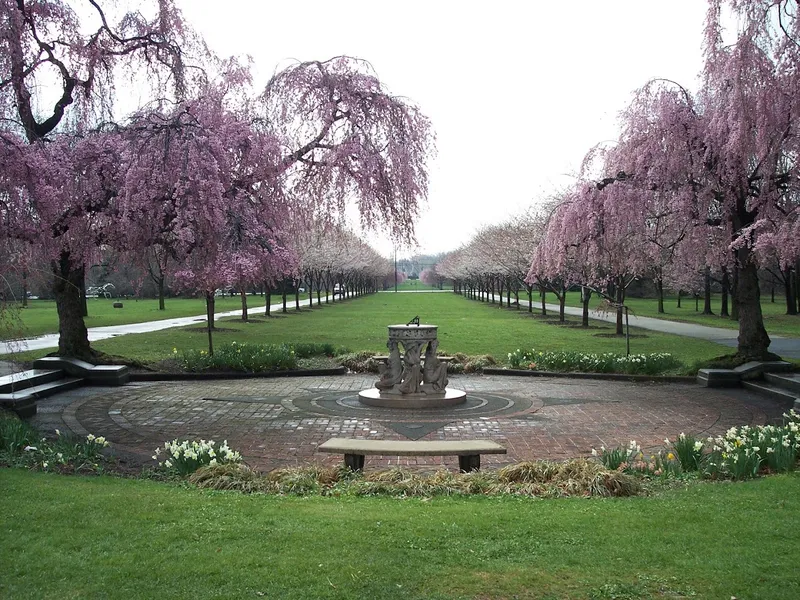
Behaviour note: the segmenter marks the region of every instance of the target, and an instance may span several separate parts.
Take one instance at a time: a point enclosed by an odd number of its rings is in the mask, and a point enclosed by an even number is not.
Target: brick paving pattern
[[[468,403],[447,409],[403,410],[366,407],[357,401],[357,391],[373,386],[375,375],[351,375],[290,378],[181,382],[133,383],[121,388],[86,387],[39,401],[39,411],[33,422],[44,430],[60,429],[80,434],[104,435],[120,453],[132,461],[147,464],[156,447],[171,439],[224,439],[243,454],[247,463],[260,470],[310,464],[338,464],[343,458],[315,452],[318,445],[331,437],[446,440],[493,439],[507,448],[509,454],[482,456],[482,465],[492,467],[532,459],[562,459],[589,455],[592,448],[621,446],[635,439],[646,449],[663,447],[663,438],[673,439],[681,432],[701,437],[720,434],[735,425],[756,425],[779,421],[788,407],[741,389],[710,389],[691,384],[632,383],[611,381],[493,376],[452,376],[449,386],[467,391]],[[403,465],[457,469],[457,457],[367,457],[366,469]]]

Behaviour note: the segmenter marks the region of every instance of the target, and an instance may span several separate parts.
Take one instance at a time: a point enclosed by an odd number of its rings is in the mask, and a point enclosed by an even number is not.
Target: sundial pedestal
[[[447,365],[435,356],[438,345],[437,333],[438,327],[434,325],[409,324],[388,326],[389,338],[387,345],[389,349],[389,355],[386,367],[382,370],[380,380],[376,382],[375,387],[359,392],[359,400],[364,404],[377,407],[400,408],[435,408],[452,406],[466,402],[466,392],[447,388]],[[401,357],[401,345],[403,352]]]

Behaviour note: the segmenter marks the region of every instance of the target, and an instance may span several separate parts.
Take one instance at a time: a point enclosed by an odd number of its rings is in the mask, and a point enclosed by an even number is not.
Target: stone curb
[[[234,372],[218,373],[160,373],[156,372],[150,373],[130,373],[130,382],[175,381],[204,380],[246,379],[261,378],[299,377],[344,375],[348,370],[344,367],[324,369],[309,369],[278,371],[255,373]]]
[[[696,377],[686,376],[658,376],[631,374],[601,373],[561,372],[553,372],[529,370],[492,368],[483,368],[482,373],[486,375],[526,376],[531,377],[547,377],[581,379],[596,379],[614,381],[644,381],[664,383],[696,383]]]

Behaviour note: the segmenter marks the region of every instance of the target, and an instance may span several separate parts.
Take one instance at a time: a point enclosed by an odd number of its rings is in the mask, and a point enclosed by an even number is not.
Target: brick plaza
[[[248,464],[263,471],[281,467],[314,464],[336,465],[342,458],[316,452],[317,445],[332,437],[445,440],[492,439],[508,448],[508,455],[484,456],[483,465],[490,468],[524,460],[543,459],[557,460],[589,455],[592,448],[612,447],[636,440],[645,450],[662,448],[666,437],[673,439],[682,432],[700,437],[719,435],[732,426],[778,422],[788,407],[741,389],[711,389],[688,383],[637,383],[600,380],[467,375],[451,377],[449,386],[467,391],[467,404],[446,409],[399,410],[367,407],[357,402],[357,391],[373,386],[375,375],[348,375],[200,381],[131,383],[121,388],[86,387],[42,400],[33,423],[46,431],[58,430],[106,436],[119,455],[135,465],[152,463],[153,449],[172,439],[227,439],[231,447],[241,452]],[[457,457],[385,457],[367,457],[367,470],[398,465],[457,469]]]

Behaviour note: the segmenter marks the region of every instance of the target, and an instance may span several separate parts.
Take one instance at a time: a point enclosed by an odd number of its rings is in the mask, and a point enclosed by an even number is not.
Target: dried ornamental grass
[[[641,493],[641,487],[636,479],[627,474],[608,470],[598,463],[581,459],[561,463],[553,463],[544,461],[521,463],[496,471],[479,471],[468,473],[456,473],[443,469],[430,473],[415,473],[403,468],[397,468],[365,474],[351,472],[344,469],[318,466],[279,469],[262,476],[240,463],[200,468],[189,480],[200,487],[254,492],[303,495],[350,495],[363,496],[382,495],[398,497],[423,497],[461,495],[517,495],[537,497],[598,496],[627,496]]]

